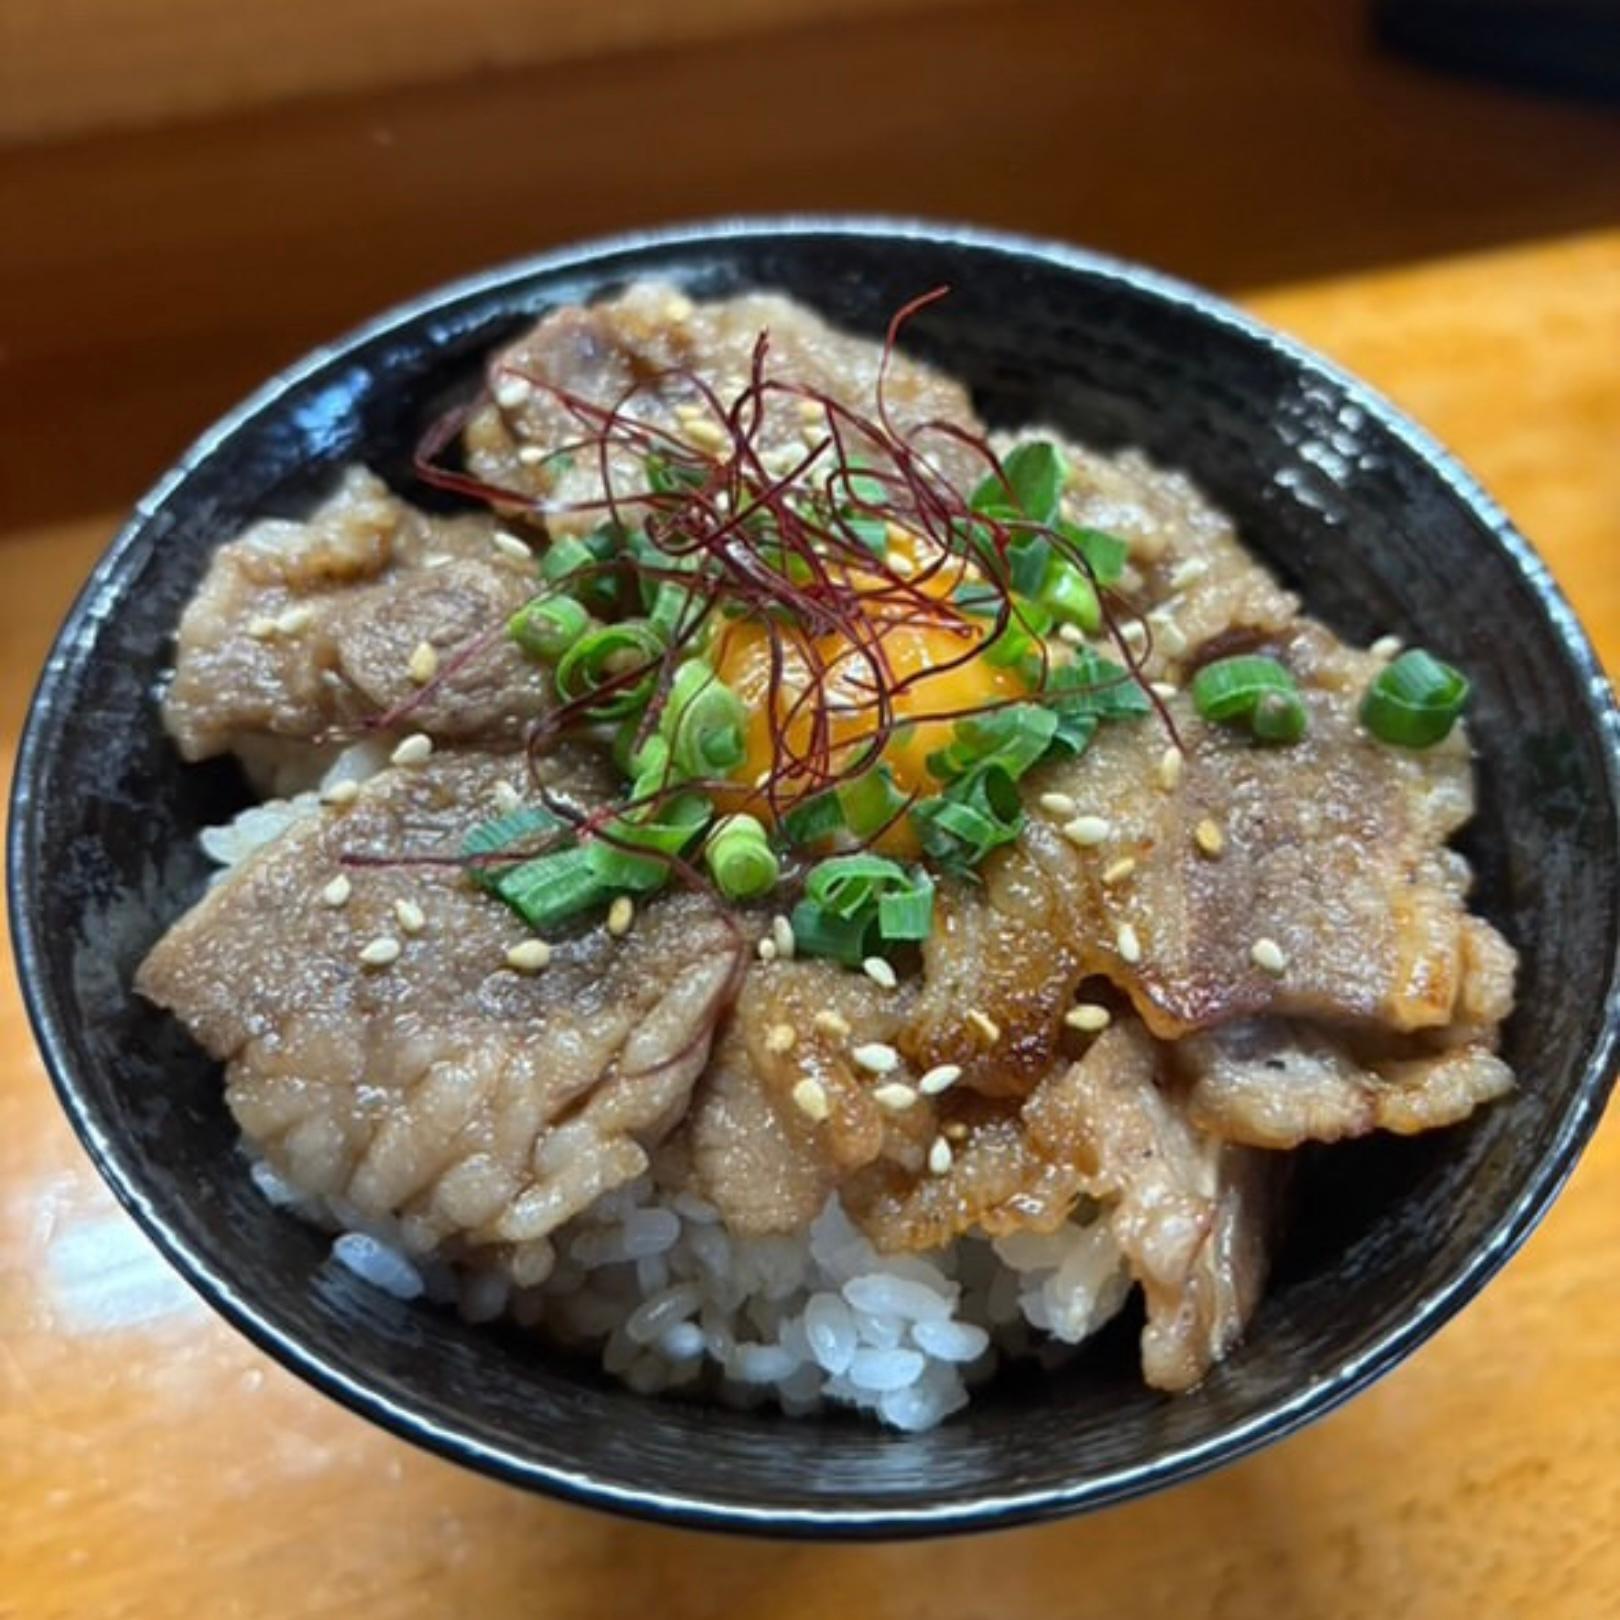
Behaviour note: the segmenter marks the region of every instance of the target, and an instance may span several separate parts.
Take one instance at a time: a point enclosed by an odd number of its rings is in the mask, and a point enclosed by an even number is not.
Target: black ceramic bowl
[[[1616,712],[1591,650],[1540,561],[1452,459],[1369,390],[1217,301],[1160,277],[1063,247],[921,225],[807,220],[698,227],[553,253],[437,291],[310,356],[211,429],[139,505],[74,606],[43,675],[21,752],[11,823],[10,901],[23,988],[62,1103],[105,1177],[174,1264],[234,1324],[321,1389],[407,1437],[505,1479],[587,1503],[690,1524],[795,1534],[895,1535],[1000,1525],[1113,1502],[1199,1473],[1289,1432],[1359,1390],[1422,1342],[1485,1283],[1543,1214],[1600,1114],[1614,1057],[1617,914]],[[1168,1400],[1140,1386],[1127,1322],[1061,1375],[1006,1381],[934,1433],[903,1438],[846,1418],[809,1422],[634,1396],[509,1334],[379,1294],[325,1264],[328,1240],[263,1202],[235,1151],[216,1067],[128,988],[138,960],[205,881],[194,834],[244,800],[230,770],[185,768],[163,734],[153,694],[174,624],[214,545],[257,515],[305,511],[344,463],[360,457],[408,489],[408,450],[424,422],[471,388],[488,350],[552,303],[588,298],[648,272],[672,277],[699,298],[778,287],[852,327],[877,334],[898,304],[944,281],[956,290],[910,330],[915,349],[964,378],[994,422],[1047,421],[1099,445],[1135,444],[1192,473],[1313,611],[1349,637],[1415,636],[1466,663],[1475,679],[1482,810],[1468,837],[1482,907],[1523,953],[1520,1004],[1506,1037],[1521,1089],[1464,1128],[1413,1141],[1375,1140],[1313,1157],[1273,1283],[1243,1346],[1192,1395]]]

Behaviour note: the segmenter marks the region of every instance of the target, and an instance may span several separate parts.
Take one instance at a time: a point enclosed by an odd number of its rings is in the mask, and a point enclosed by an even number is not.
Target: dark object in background
[[[1206,293],[1080,250],[945,226],[809,219],[696,226],[562,250],[435,291],[307,357],[206,434],[141,503],[80,596],[49,659],[19,752],[10,836],[10,916],[25,1000],[65,1110],[106,1179],[171,1261],[233,1323],[315,1386],[403,1436],[508,1481],[600,1507],[701,1526],[800,1536],[890,1536],[998,1526],[1107,1504],[1191,1477],[1295,1430],[1391,1369],[1479,1291],[1544,1214],[1603,1110],[1617,1042],[1616,943],[1620,927],[1620,719],[1591,649],[1539,558],[1453,460],[1371,391]],[[511,1331],[470,1325],[448,1310],[389,1297],[328,1262],[329,1238],[266,1202],[251,1182],[215,1066],[173,1020],[131,993],[134,967],[208,876],[195,834],[245,803],[229,769],[187,767],[164,732],[152,688],[179,614],[218,540],[263,513],[306,512],[346,462],[361,458],[406,490],[411,448],[426,422],[477,386],[484,354],[549,305],[588,298],[640,275],[667,275],[699,299],[773,286],[873,336],[902,302],[945,281],[956,290],[907,330],[908,347],[959,375],[994,425],[1039,421],[1104,447],[1134,444],[1193,475],[1315,614],[1362,642],[1390,632],[1446,650],[1473,676],[1480,810],[1469,836],[1481,909],[1521,951],[1520,1004],[1504,1035],[1520,1088],[1463,1126],[1417,1139],[1373,1138],[1320,1155],[1301,1176],[1287,1244],[1244,1343],[1193,1392],[1170,1400],[1144,1387],[1124,1328],[1059,1372],[1000,1380],[950,1423],[923,1435],[892,1435],[837,1414],[817,1422],[637,1395]]]
[[[1374,0],[1374,29],[1379,42],[1429,65],[1565,93],[1620,101],[1620,0]]]

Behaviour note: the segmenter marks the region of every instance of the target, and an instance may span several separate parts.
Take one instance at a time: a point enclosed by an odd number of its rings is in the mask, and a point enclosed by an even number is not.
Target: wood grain
[[[822,1549],[735,1542],[626,1524],[525,1497],[410,1450],[316,1397],[205,1312],[169,1274],[99,1186],[56,1109],[9,982],[0,998],[0,1618],[311,1617],[611,1617],[656,1611],[671,1620],[760,1615],[779,1620],[1001,1620],[1175,1615],[1185,1620],[1588,1620],[1620,1612],[1620,1289],[1620,1124],[1607,1123],[1544,1227],[1479,1301],[1377,1389],[1302,1435],[1212,1478],[1089,1520],[941,1545]],[[1542,547],[1610,661],[1620,656],[1620,601],[1614,577],[1620,399],[1620,232],[1265,295],[1253,307],[1380,384],[1464,454]],[[111,515],[16,533],[0,542],[0,740],[8,753],[50,628],[114,523]]]
[[[88,133],[112,126],[149,125],[304,96],[388,85],[402,86],[536,63],[569,61],[598,53],[732,37],[810,18],[837,27],[846,16],[941,5],[949,0],[605,0],[587,6],[563,0],[389,0],[280,0],[264,5],[224,5],[208,0],[9,0],[0,19],[0,143]]]
[[[1364,38],[1364,0],[1138,0],[1104,7],[1059,0],[1003,0],[942,10],[800,23],[756,38],[726,37],[235,113],[209,122],[0,153],[0,532],[126,505],[199,430],[277,368],[380,308],[448,277],[595,232],[747,210],[860,209],[973,220],[1061,236],[1224,288],[1269,284],[1611,223],[1620,204],[1620,120],[1602,112],[1433,76],[1376,53]],[[278,4],[216,7],[235,27],[285,12]]]

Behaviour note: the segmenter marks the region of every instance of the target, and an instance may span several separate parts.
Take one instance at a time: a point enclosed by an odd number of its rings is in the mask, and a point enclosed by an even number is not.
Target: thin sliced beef
[[[1459,1122],[1481,1105],[1505,1094],[1514,1085],[1510,1069],[1491,1052],[1477,1044],[1364,1062],[1343,1043],[1317,1030],[1278,1019],[1236,1023],[1176,1043],[1174,1064],[1188,1082],[1191,1115],[1202,1129],[1230,1141],[1274,1149],[1294,1148],[1307,1140],[1331,1142],[1381,1129],[1408,1135]]]
[[[1188,1390],[1235,1344],[1258,1299],[1266,1271],[1275,1163],[1266,1155],[1205,1136],[1190,1121],[1180,1091],[1160,1084],[1155,1044],[1139,1024],[1123,1021],[1105,1032],[1066,1078],[1063,1104],[1076,1157],[1088,1167],[1086,1190],[1108,1206],[1110,1226],[1143,1293],[1148,1317],[1142,1336],[1143,1375],[1151,1386],[1170,1391]]]
[[[639,421],[713,449],[709,439],[693,440],[692,412],[700,410],[713,422],[713,410],[687,372],[699,372],[723,408],[746,386],[758,336],[770,334],[768,374],[816,392],[873,418],[881,344],[838,331],[807,310],[776,294],[755,293],[693,306],[667,284],[646,281],[605,302],[556,309],[493,361],[490,370],[491,398],[464,430],[468,466],[488,483],[544,502],[547,525],[554,534],[590,529],[604,516],[600,509],[568,510],[580,503],[599,503],[603,494],[599,458],[592,452],[545,460],[544,455],[580,441],[586,430],[559,398],[559,391],[604,409],[617,407],[639,389],[625,410]],[[897,353],[886,374],[885,397],[892,419],[904,429],[940,418],[979,432],[966,392],[959,384]],[[772,396],[753,442],[763,455],[795,458],[806,450],[806,436],[823,432],[823,419],[806,420],[795,397]],[[953,439],[935,434],[920,442],[932,461],[946,474],[970,485],[984,475],[985,463]],[[614,493],[622,499],[645,487],[645,469],[628,453],[615,453],[611,464]]]
[[[1166,1038],[1268,1013],[1392,1031],[1445,1028],[1459,1017],[1490,1021],[1511,994],[1512,950],[1464,908],[1469,870],[1444,842],[1473,808],[1466,737],[1420,753],[1386,747],[1360,730],[1355,709],[1375,661],[1332,646],[1325,633],[1301,627],[1281,649],[1299,675],[1311,720],[1306,740],[1292,747],[1262,748],[1236,729],[1206,725],[1185,696],[1169,704],[1187,752],[1172,780],[1162,774],[1168,739],[1153,719],[1105,727],[1084,756],[1031,778],[1029,799],[1057,791],[1109,825],[1102,843],[1079,849],[1060,830],[1067,815],[1034,808],[1023,839],[985,864],[982,886],[942,885],[916,1018],[900,1041],[914,1065],[958,1060],[982,1091],[1021,1093],[1044,1073],[1057,1046],[1061,1011],[1085,975],[1103,975],[1128,995],[1153,1032]],[[1475,958],[1488,963],[1486,1004],[1470,1009],[1461,988]],[[1282,952],[1283,971],[1271,973],[1253,955],[1262,940]],[[968,1014],[975,1007],[1000,1029],[994,1042]],[[1218,852],[1199,847],[1204,822],[1219,834]]]
[[[522,1280],[536,1281],[551,1262],[547,1233],[647,1166],[647,1151],[681,1119],[740,955],[736,935],[703,897],[672,896],[649,903],[623,940],[595,925],[555,944],[551,965],[532,975],[511,970],[505,953],[529,935],[503,905],[478,891],[454,865],[344,866],[346,855],[453,855],[470,824],[493,812],[496,783],[522,780],[518,759],[460,753],[375,776],[347,810],[319,810],[233,869],[160,942],[139,971],[139,991],[176,1014],[227,1070],[227,1099],[247,1138],[302,1190],[339,1201],[359,1219],[398,1218],[412,1248],[488,1248]],[[556,792],[590,802],[606,787],[599,766],[559,760],[551,764]],[[397,961],[366,967],[360,952],[378,938],[398,943]],[[347,902],[331,906],[322,891],[339,875],[350,881]]]
[[[546,677],[499,632],[509,615],[534,593],[534,566],[494,546],[495,526],[487,516],[432,518],[399,501],[364,467],[350,467],[337,491],[305,521],[265,519],[219,549],[180,623],[174,679],[165,702],[165,721],[186,759],[199,759],[273,740],[303,744],[339,743],[399,704],[416,699],[400,729],[423,730],[440,739],[510,746],[546,704]],[[425,666],[411,661],[425,642],[440,678],[424,686]],[[456,667],[458,658],[485,636],[489,644]]]
[[[903,1019],[906,997],[826,962],[793,960],[752,967],[712,1062],[694,1094],[688,1128],[695,1188],[719,1207],[732,1231],[751,1235],[802,1231],[844,1175],[883,1156],[919,1169],[932,1137],[933,1108],[923,1099],[904,1111],[885,1110],[873,1097],[884,1079],[855,1063],[852,1053],[863,1044],[890,1042]],[[796,1089],[807,1083],[818,1089],[825,1117],[795,1101]]]

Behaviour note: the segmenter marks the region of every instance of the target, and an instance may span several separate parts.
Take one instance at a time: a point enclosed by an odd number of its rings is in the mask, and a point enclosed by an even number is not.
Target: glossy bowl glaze
[[[1105,1504],[1192,1476],[1287,1433],[1355,1393],[1417,1346],[1484,1284],[1543,1214],[1601,1113],[1614,1056],[1617,917],[1617,716],[1589,645],[1531,548],[1451,458],[1368,389],[1220,302],[1162,277],[1061,246],[913,223],[810,220],[731,222],[599,243],[527,260],[427,295],[306,358],[217,425],[143,499],[75,604],[43,674],[20,755],[11,823],[10,902],[21,980],[47,1062],[73,1124],[116,1193],[179,1269],[229,1320],[316,1386],[400,1434],[502,1478],[589,1504],[702,1526],[792,1534],[895,1535],[997,1526]],[[425,422],[473,388],[483,356],[551,304],[589,298],[646,273],[670,277],[700,298],[778,287],[848,326],[876,334],[898,304],[942,282],[955,291],[909,330],[911,347],[965,379],[993,423],[1048,422],[1100,446],[1135,444],[1192,474],[1315,613],[1349,637],[1414,636],[1466,664],[1473,676],[1482,809],[1465,842],[1479,872],[1478,903],[1523,953],[1520,1004],[1505,1039],[1521,1088],[1463,1128],[1416,1140],[1378,1139],[1308,1156],[1276,1275],[1243,1346],[1192,1395],[1170,1400],[1141,1387],[1128,1320],[1058,1375],[1008,1377],[936,1432],[904,1438],[843,1415],[813,1422],[637,1396],[519,1336],[375,1293],[327,1262],[328,1239],[262,1201],[236,1152],[217,1067],[129,988],[136,963],[206,878],[195,834],[245,801],[232,769],[185,767],[163,734],[154,695],[178,615],[215,545],[264,513],[301,514],[358,457],[410,494],[409,449]]]

